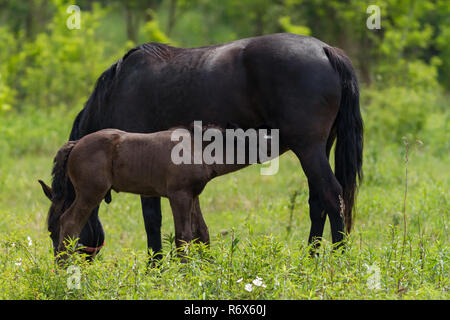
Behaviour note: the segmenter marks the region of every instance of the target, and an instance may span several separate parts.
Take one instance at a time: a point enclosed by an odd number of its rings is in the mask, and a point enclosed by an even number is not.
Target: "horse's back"
[[[340,87],[338,74],[333,69],[324,50],[327,44],[315,38],[286,33],[263,36],[254,39],[245,47],[244,62],[245,66],[250,77],[256,81],[252,84],[258,88],[258,93],[262,95],[267,94],[275,94],[285,87],[288,91],[286,93],[293,97],[300,95],[307,97],[315,94],[319,95],[340,93]]]
[[[95,107],[95,113],[104,116],[91,119],[85,116],[87,123],[83,125],[84,131],[99,130],[94,120],[98,121],[100,126],[118,128],[130,132],[152,132],[164,130],[179,125],[187,126],[195,120],[201,120],[206,123],[213,123],[223,126],[234,123],[244,128],[254,128],[264,126],[279,127],[281,117],[292,118],[292,114],[282,113],[287,109],[284,105],[290,96],[300,99],[314,99],[333,100],[341,92],[337,76],[333,70],[323,50],[326,44],[314,38],[291,34],[281,33],[237,40],[223,44],[194,48],[177,48],[151,43],[139,47],[123,57],[114,74],[114,83],[107,104]]]
[[[298,143],[305,143],[297,140],[299,139],[309,140],[313,139],[326,140],[338,111],[341,92],[341,88],[339,76],[332,67],[323,49],[328,45],[318,39],[291,34],[276,34],[254,39],[245,49],[244,61],[249,77],[256,80],[251,85],[251,91],[259,111],[263,116],[267,125],[273,128],[279,128],[281,137],[284,143],[292,144],[292,138]]]

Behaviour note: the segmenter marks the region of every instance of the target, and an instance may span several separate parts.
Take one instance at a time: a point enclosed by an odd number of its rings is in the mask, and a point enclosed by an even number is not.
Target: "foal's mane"
[[[52,203],[54,204],[58,201],[64,201],[61,210],[56,210],[52,204],[48,214],[47,221],[48,228],[49,227],[54,224],[64,212],[73,202],[75,194],[72,184],[66,173],[66,165],[71,151],[77,142],[78,141],[69,141],[62,146],[58,151],[53,161],[54,165],[52,171]]]

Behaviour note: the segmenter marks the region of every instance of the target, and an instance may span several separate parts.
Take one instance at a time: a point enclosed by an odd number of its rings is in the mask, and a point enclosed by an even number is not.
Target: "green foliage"
[[[99,74],[109,65],[105,62],[102,42],[97,39],[94,32],[98,25],[99,18],[103,15],[103,11],[98,6],[94,6],[92,12],[82,12],[82,28],[69,30],[65,24],[69,16],[66,12],[66,5],[60,5],[49,25],[49,32],[38,34],[33,42],[26,42],[20,52],[23,75],[19,79],[19,91],[25,93],[23,101],[24,105],[33,105],[37,107],[46,108],[59,105],[80,107],[84,102]]]
[[[20,112],[16,110],[9,112],[0,113],[0,135],[3,139],[0,139],[0,160],[6,161],[21,157],[25,154],[42,154],[51,155],[56,152],[61,145],[67,139],[70,132],[72,123],[71,118],[75,118],[77,111],[75,108],[68,111],[64,108],[49,108],[41,110],[32,107],[28,107]]]
[[[0,27],[0,61],[4,61],[0,65],[0,114],[7,111],[11,110],[15,102],[16,92],[12,87],[8,85],[9,81],[8,76],[11,72],[14,72],[15,62],[16,59],[11,59],[13,52],[15,52],[17,45],[17,41],[15,41],[14,36],[10,33],[6,27]],[[6,61],[10,61],[10,63],[3,63]]]
[[[3,81],[1,77],[1,72],[0,75],[0,113],[9,111],[12,107],[13,102],[14,104],[14,96],[15,94],[13,90],[6,85]]]
[[[283,28],[283,30],[290,33],[294,33],[307,36],[311,35],[311,31],[308,27],[296,25],[293,25],[289,16],[284,16],[279,19],[280,24]]]
[[[444,102],[438,99],[445,99],[436,94],[436,92],[419,89],[414,90],[406,87],[398,86],[392,86],[394,87],[377,90],[369,89],[364,89],[361,103],[364,109],[364,117],[366,130],[366,134],[376,136],[380,142],[389,143],[400,143],[403,136],[409,135],[413,137],[423,139],[428,133],[423,129],[429,118],[439,115],[445,118],[449,115],[448,110],[438,110],[437,105]]]
[[[446,25],[442,26],[440,35],[436,37],[436,45],[438,49],[442,52],[441,56],[441,60],[442,64],[440,70],[441,78],[445,87],[450,89],[450,30],[450,21],[448,21]]]
[[[161,29],[159,25],[159,21],[156,14],[153,11],[149,10],[149,15],[153,17],[152,19],[151,19],[144,25],[142,29],[142,33],[144,34],[146,41],[151,42],[158,42],[167,44],[176,45]]]

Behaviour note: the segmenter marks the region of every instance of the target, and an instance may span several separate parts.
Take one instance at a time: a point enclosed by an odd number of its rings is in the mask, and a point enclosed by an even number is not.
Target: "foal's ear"
[[[51,202],[52,198],[52,189],[41,180],[38,180],[38,181],[40,184],[42,188],[44,193]]]

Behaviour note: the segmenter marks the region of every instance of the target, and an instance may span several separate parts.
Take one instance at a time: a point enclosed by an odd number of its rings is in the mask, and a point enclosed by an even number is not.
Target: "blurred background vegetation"
[[[330,44],[344,49],[351,58],[358,72],[362,88],[362,105],[369,143],[401,145],[403,136],[425,140],[435,146],[432,151],[438,154],[449,151],[448,120],[448,93],[450,89],[450,0],[384,0],[374,1],[352,0],[339,1],[333,0],[164,0],[100,1],[77,0],[76,4],[81,8],[81,29],[68,30],[66,22],[70,15],[66,10],[71,3],[61,0],[0,0],[0,116],[5,123],[9,117],[29,112],[41,113],[53,110],[66,110],[72,118],[88,98],[99,75],[129,49],[140,43],[155,41],[177,46],[192,47],[226,42],[241,38],[279,32],[291,32],[314,36]],[[381,10],[381,29],[369,30],[365,24],[370,14],[365,11],[370,4],[377,4]],[[0,133],[12,139],[25,139],[1,125]],[[71,122],[63,128],[68,133]],[[25,150],[32,145],[24,145]]]

